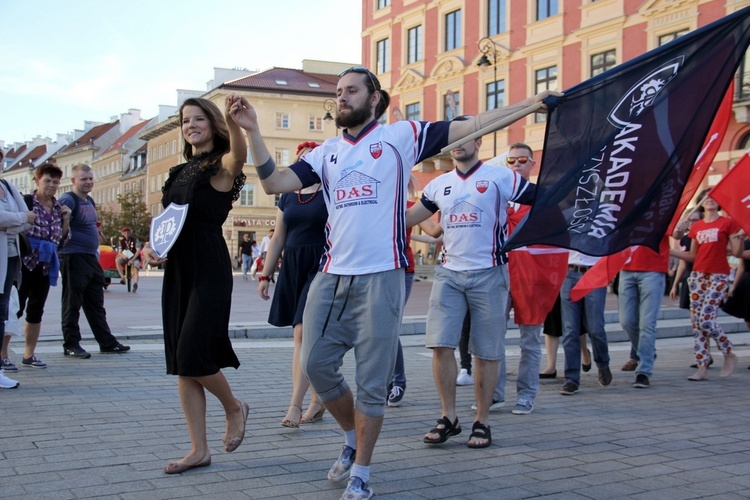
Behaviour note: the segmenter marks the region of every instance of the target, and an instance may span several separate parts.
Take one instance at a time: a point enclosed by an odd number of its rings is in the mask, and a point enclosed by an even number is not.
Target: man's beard
[[[338,112],[335,121],[336,125],[340,128],[350,128],[365,124],[370,118],[370,108],[363,106],[358,108],[350,108],[345,116]]]

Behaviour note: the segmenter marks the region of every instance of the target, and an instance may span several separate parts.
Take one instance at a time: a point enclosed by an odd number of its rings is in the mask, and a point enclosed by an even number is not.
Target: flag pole
[[[453,149],[471,140],[476,139],[490,133],[503,128],[524,117],[541,109],[544,104],[543,102],[538,102],[527,107],[523,108],[500,120],[484,127],[467,136],[452,143],[441,149],[440,154],[444,154],[448,153]]]

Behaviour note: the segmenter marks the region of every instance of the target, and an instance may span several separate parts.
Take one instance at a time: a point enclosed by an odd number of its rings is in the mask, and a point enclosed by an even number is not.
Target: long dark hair
[[[213,148],[200,163],[200,168],[204,170],[210,165],[214,164],[221,160],[222,156],[230,151],[230,142],[229,133],[225,118],[223,114],[215,103],[203,98],[188,98],[182,105],[179,112],[180,126],[182,126],[183,115],[183,111],[186,106],[195,106],[200,108],[206,115],[212,125],[213,137]],[[193,152],[192,145],[185,141],[183,136],[184,147],[183,153],[184,158],[189,161],[194,157]]]

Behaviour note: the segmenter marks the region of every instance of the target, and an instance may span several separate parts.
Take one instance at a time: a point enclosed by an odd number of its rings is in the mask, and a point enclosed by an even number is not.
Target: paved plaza
[[[167,461],[183,457],[190,444],[178,397],[176,377],[166,376],[160,332],[160,275],[144,278],[137,294],[127,294],[122,285],[113,285],[104,295],[109,319],[116,336],[133,347],[128,354],[100,354],[83,321],[84,347],[93,354],[89,360],[63,358],[59,328],[59,288],[51,291],[38,355],[50,366],[45,370],[26,368],[10,376],[22,382],[18,389],[0,391],[0,494],[1,498],[120,498],[125,499],[236,498],[338,499],[344,488],[330,484],[325,476],[344,440],[330,414],[320,422],[293,429],[280,427],[290,396],[291,338],[235,338],[233,342],[242,365],[238,370],[224,370],[237,396],[251,404],[246,440],[233,454],[223,452],[224,418],[216,398],[208,397],[208,432],[213,465],[170,477],[161,472]],[[374,454],[371,483],[378,497],[399,499],[422,498],[516,499],[527,498],[750,498],[750,336],[737,321],[727,323],[740,360],[736,373],[721,380],[718,365],[710,368],[708,382],[687,382],[692,360],[692,338],[682,337],[659,338],[657,345],[658,356],[650,389],[632,389],[632,374],[618,370],[628,357],[629,345],[623,342],[610,343],[614,381],[607,389],[598,385],[596,369],[582,375],[581,391],[572,397],[558,394],[563,380],[542,381],[534,412],[526,416],[511,415],[512,403],[491,415],[493,447],[472,451],[466,445],[472,421],[473,387],[458,387],[457,397],[463,433],[436,447],[423,444],[422,437],[441,415],[431,371],[431,356],[421,334],[403,336],[408,384],[402,407],[387,409],[382,433]],[[264,324],[269,304],[258,299],[255,285],[236,277],[231,321],[236,331]],[[430,281],[417,282],[405,319],[418,324],[426,311]],[[519,350],[510,340],[508,400],[513,403]],[[19,364],[23,343],[11,343],[11,357]],[[348,355],[343,369],[353,385],[353,360]],[[663,332],[669,323],[688,323],[686,318],[664,319]],[[560,351],[557,368],[561,376],[564,356]]]

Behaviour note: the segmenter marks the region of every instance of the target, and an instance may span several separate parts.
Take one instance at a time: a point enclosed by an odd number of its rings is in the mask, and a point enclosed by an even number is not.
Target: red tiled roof
[[[276,68],[253,74],[224,83],[221,87],[229,87],[281,92],[314,94],[330,96],[335,94],[338,78],[334,75],[324,75],[316,73],[306,73],[300,69]]]
[[[73,142],[59,151],[58,153],[66,153],[88,146],[112,128],[119,125],[119,120],[112,123],[108,123],[96,126],[91,129],[78,139]]]
[[[28,145],[24,144],[17,149],[19,150],[12,149],[5,153],[6,158],[17,158],[26,150],[27,146]]]
[[[121,148],[130,138],[134,136],[149,123],[149,120],[145,120],[138,124],[131,127],[126,133],[121,136],[109,147],[101,154],[106,154],[117,150]]]
[[[12,165],[9,171],[32,167],[33,163],[47,152],[47,144],[43,144],[37,146],[26,154],[21,158],[14,163]]]

